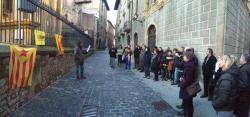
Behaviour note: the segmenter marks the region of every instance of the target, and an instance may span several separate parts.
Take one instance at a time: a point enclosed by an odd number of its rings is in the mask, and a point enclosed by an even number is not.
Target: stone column
[[[224,36],[225,28],[226,24],[225,26],[226,21],[225,19],[226,13],[225,15],[226,5],[226,1],[228,0],[217,0],[218,3],[217,4],[218,11],[217,14],[217,25],[216,40],[216,52],[215,52],[217,56],[222,56],[224,53]]]

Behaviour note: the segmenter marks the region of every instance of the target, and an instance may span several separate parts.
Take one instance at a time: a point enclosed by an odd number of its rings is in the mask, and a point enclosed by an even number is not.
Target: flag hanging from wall
[[[31,86],[32,80],[32,76],[34,68],[36,55],[36,48],[26,48],[20,47],[16,45],[11,45],[10,48],[10,54],[9,71],[9,89],[23,88],[24,87]]]
[[[45,37],[46,35],[44,31],[35,30],[35,44],[38,45],[45,45]]]
[[[64,49],[62,43],[62,36],[57,34],[55,34],[55,38],[58,50],[58,51],[60,55],[64,54]]]

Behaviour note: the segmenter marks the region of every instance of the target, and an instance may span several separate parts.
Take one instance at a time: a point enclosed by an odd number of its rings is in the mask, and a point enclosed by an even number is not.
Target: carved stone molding
[[[143,15],[145,19],[146,18],[151,14],[161,9],[165,4],[166,3],[170,0],[158,0],[157,2],[151,5],[146,9],[143,11]]]

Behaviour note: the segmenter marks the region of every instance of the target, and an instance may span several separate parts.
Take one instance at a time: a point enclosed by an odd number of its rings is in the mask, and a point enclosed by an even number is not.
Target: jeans
[[[122,55],[118,55],[118,64],[119,66],[122,62]]]
[[[144,69],[145,73],[145,77],[149,77],[150,75],[150,66],[148,65],[143,66],[146,67]]]
[[[115,67],[115,58],[113,57],[111,57],[111,67]]]
[[[157,69],[155,70],[154,71],[154,80],[156,81],[160,80],[158,78],[159,72],[158,74],[158,69]]]
[[[127,55],[125,58],[126,65],[125,69],[131,69],[131,57],[130,59]]]
[[[180,71],[180,69],[179,68],[175,68],[174,77],[174,82],[176,85],[179,81],[181,76]]]
[[[193,98],[189,98],[187,99],[183,99],[183,103],[184,109],[185,117],[193,117],[194,108],[193,105]]]
[[[217,111],[216,114],[217,112],[217,117],[235,117],[233,113],[233,111]]]
[[[168,71],[169,79],[172,81],[174,81],[174,71],[172,70],[170,71]]]
[[[77,78],[81,77],[85,77],[83,75],[84,69],[83,65],[76,65],[76,72]]]
[[[135,63],[135,68],[138,68],[139,66],[139,57],[134,57]]]
[[[162,68],[162,76],[163,80],[166,80],[167,78],[167,69],[166,68]]]

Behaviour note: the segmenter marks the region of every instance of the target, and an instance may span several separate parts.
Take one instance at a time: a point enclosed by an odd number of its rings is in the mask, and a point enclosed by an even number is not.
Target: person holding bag
[[[190,93],[187,88],[188,88],[195,83],[197,78],[196,77],[196,69],[194,59],[193,60],[194,56],[193,53],[189,52],[185,52],[184,55],[184,71],[183,75],[180,79],[180,85],[179,83],[180,89],[180,95],[179,95],[182,100],[183,100],[184,112],[185,117],[193,117],[194,108],[193,105],[193,97],[195,97],[197,93],[191,94]]]

